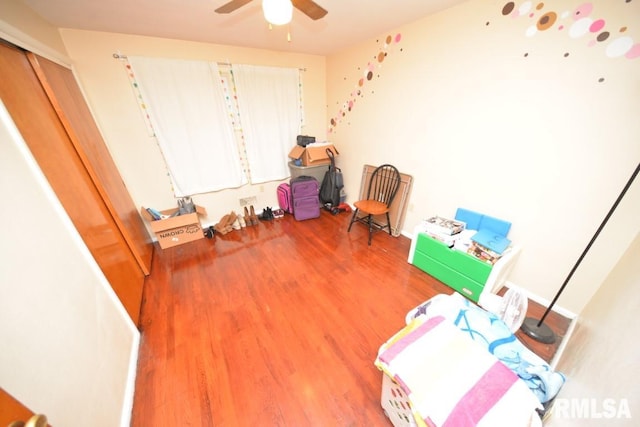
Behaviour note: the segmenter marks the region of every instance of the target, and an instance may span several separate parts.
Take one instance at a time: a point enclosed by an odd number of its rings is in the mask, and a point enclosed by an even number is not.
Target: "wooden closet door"
[[[86,168],[129,246],[145,275],[150,275],[153,248],[152,241],[122,179],[95,123],[81,91],[71,70],[27,51],[27,56],[42,85]]]
[[[63,206],[134,323],[138,323],[144,279],[144,274],[115,221],[71,140],[56,111],[50,101],[24,52],[14,47],[0,43],[0,97],[29,148]],[[51,256],[64,257],[62,253],[55,253]],[[37,259],[33,266],[37,269]],[[11,195],[3,195],[10,199]]]

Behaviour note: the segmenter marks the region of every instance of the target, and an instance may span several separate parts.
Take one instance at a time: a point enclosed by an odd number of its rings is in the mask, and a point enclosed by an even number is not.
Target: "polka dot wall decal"
[[[606,22],[602,19],[599,19],[595,21],[590,25],[589,30],[590,32],[595,33],[599,31],[604,27],[605,23]]]
[[[631,59],[637,58],[640,57],[640,43],[638,43],[634,45],[633,46],[625,55],[626,58]]]
[[[513,2],[508,2],[503,6],[502,13],[505,16],[509,15],[513,11],[515,7],[515,3]]]
[[[579,6],[575,9],[574,10],[574,19],[578,19],[586,17],[590,15],[593,9],[593,4],[591,3],[584,3]]]
[[[342,123],[342,119],[347,113],[352,111],[355,106],[356,96],[353,94],[357,94],[357,97],[364,98],[364,93],[361,89],[366,83],[374,78],[374,70],[381,68],[381,64],[389,55],[391,42],[399,43],[402,37],[401,33],[397,33],[393,36],[388,34],[384,39],[384,43],[375,55],[372,56],[373,60],[368,62],[366,68],[361,76],[357,81],[357,88],[351,91],[349,99],[343,103],[336,116],[330,119],[328,133],[334,132],[338,124]],[[356,68],[358,71],[362,70],[361,66]],[[375,77],[380,78],[379,72]],[[375,43],[380,43],[379,38]],[[372,89],[370,94],[375,94]],[[401,53],[403,48],[399,48]],[[395,50],[391,47],[391,51]]]
[[[522,16],[527,14],[531,8],[532,7],[532,3],[529,1],[524,1],[518,9],[518,15]]]
[[[533,26],[528,27],[526,31],[525,30],[525,34],[527,37],[531,37],[534,36],[537,32],[537,26],[535,25],[531,25]]]
[[[589,18],[583,18],[574,22],[571,26],[569,30],[569,36],[572,38],[578,38],[588,33],[590,27],[593,21]]]
[[[608,20],[604,17],[592,16],[594,12],[594,2],[582,2],[572,10],[556,11],[548,11],[537,17],[537,11],[542,11],[547,5],[543,2],[537,2],[533,7],[531,1],[524,1],[518,7],[515,2],[504,2],[501,11],[501,15],[515,18],[527,16],[535,21],[534,25],[528,24],[524,32],[526,37],[533,37],[554,27],[559,31],[567,30],[568,36],[573,39],[582,38],[586,35],[592,34],[586,42],[586,46],[591,48],[600,45],[604,45],[606,57],[615,58],[623,56],[628,59],[640,58],[640,48],[631,37],[620,37],[614,41],[610,41],[611,32],[605,29]],[[618,32],[623,33],[629,29],[626,25],[622,25]],[[486,21],[486,26],[490,25],[490,21]],[[627,4],[632,0],[626,0]]]
[[[633,40],[629,37],[624,36],[610,42],[606,48],[605,53],[608,57],[613,58],[623,56],[632,49],[633,45]]]
[[[548,12],[540,17],[536,25],[539,31],[544,31],[548,29],[551,28],[556,21],[558,15],[554,12]]]

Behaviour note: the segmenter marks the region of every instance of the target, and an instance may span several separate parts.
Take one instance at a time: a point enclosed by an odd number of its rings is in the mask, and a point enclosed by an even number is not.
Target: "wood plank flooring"
[[[395,238],[383,233],[374,234],[372,246],[368,246],[366,228],[358,223],[347,233],[349,214],[332,215],[324,210],[320,218],[297,222],[290,216],[216,237],[164,250],[156,248],[151,274],[146,281],[140,325],[142,336],[131,426],[390,426],[380,407],[381,374],[373,364],[380,345],[403,326],[406,313],[413,307],[439,293],[452,293],[451,289],[406,262],[411,240],[402,236]],[[561,318],[552,313],[546,322],[556,330],[566,329]],[[541,349],[549,361],[557,345]]]

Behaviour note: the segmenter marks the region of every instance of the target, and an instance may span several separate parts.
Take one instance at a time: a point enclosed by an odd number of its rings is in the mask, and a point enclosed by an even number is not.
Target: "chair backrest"
[[[375,200],[385,204],[387,207],[391,205],[400,186],[401,178],[400,174],[397,168],[389,164],[385,164],[377,167],[372,173],[366,199],[369,200]]]

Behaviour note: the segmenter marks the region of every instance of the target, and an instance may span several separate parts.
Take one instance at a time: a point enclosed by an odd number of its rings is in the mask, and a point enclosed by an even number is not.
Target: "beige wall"
[[[15,44],[22,46],[28,45],[31,51],[60,62],[68,62],[66,55],[66,51],[58,30],[26,6],[19,0],[0,0],[0,37]]]
[[[464,207],[513,221],[510,238],[524,249],[510,279],[516,285],[549,300],[554,296],[640,160],[640,120],[640,59],[610,58],[605,54],[608,42],[589,47],[593,32],[573,39],[568,32],[574,20],[561,14],[577,7],[574,1],[544,2],[542,10],[531,9],[534,16],[506,17],[501,14],[505,1],[471,1],[388,32],[327,59],[328,118],[338,120],[329,137],[341,150],[340,163],[351,202],[359,187],[362,165],[390,162],[415,178],[404,230],[409,233],[421,219],[434,215],[453,216],[457,207]],[[591,250],[560,299],[558,305],[579,314],[640,228],[640,200],[637,189]],[[604,18],[612,40],[622,35],[618,29],[626,27],[625,35],[640,41],[640,27],[633,17],[640,16],[640,2],[593,1],[592,19]],[[524,32],[544,14],[555,10],[559,19],[552,28],[529,37]],[[372,79],[357,83],[372,68]],[[379,63],[378,54],[386,54]],[[349,100],[355,101],[349,112]]]
[[[2,265],[0,276],[0,386],[33,411],[46,414],[52,426],[97,426],[109,427],[129,425],[139,340],[139,334],[53,192],[0,101],[0,192],[5,195],[4,209],[0,210],[0,221],[4,224],[0,246]]]
[[[166,209],[176,205],[161,154],[154,139],[149,137],[122,62],[113,58],[113,54],[118,52],[124,55],[208,60],[220,62],[303,68],[304,110],[307,125],[302,129],[302,134],[321,135],[326,118],[325,76],[325,58],[320,56],[287,53],[129,35],[62,29],[61,34],[97,121],[134,200],[138,205]],[[257,197],[256,210],[277,205],[276,187],[280,182],[274,182],[254,186],[246,185],[241,188],[194,196],[194,202],[207,208],[208,216],[202,220],[204,225],[213,225],[225,214],[232,210],[241,213],[239,199],[252,196]],[[211,167],[217,167],[217,159],[211,158]],[[292,148],[296,141],[291,141]]]
[[[598,427],[604,425],[613,427],[637,426],[640,415],[640,395],[636,375],[640,358],[640,346],[636,345],[638,331],[634,328],[637,315],[640,311],[640,297],[637,291],[640,284],[640,268],[637,263],[640,258],[640,234],[636,234],[635,239],[592,299],[581,313],[574,332],[557,367],[567,375],[567,382],[559,394],[554,408],[552,421],[548,426],[561,426]],[[580,407],[586,400],[590,409],[586,411]]]

